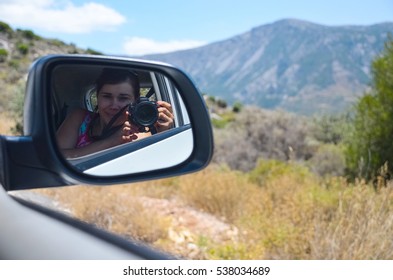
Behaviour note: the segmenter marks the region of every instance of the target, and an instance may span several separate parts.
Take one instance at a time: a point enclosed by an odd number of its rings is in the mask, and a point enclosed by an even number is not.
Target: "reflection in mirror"
[[[90,175],[101,176],[116,176],[160,169],[174,166],[183,162],[189,157],[193,149],[193,136],[190,122],[179,92],[169,78],[160,73],[141,69],[88,64],[64,64],[55,67],[51,75],[52,109],[58,149],[68,162],[78,170]]]

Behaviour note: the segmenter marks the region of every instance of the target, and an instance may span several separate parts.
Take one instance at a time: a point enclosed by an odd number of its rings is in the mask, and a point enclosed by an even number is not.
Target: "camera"
[[[147,126],[151,131],[154,127],[154,125],[157,121],[159,115],[156,102],[150,100],[146,97],[140,97],[134,102],[130,104],[128,109],[129,115],[129,121],[138,127],[138,131],[144,132]]]

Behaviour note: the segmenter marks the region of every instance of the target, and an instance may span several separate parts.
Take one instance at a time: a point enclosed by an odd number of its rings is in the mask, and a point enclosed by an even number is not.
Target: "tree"
[[[314,117],[313,122],[313,135],[315,139],[323,143],[337,145],[343,140],[348,129],[348,125],[350,124],[350,116],[346,113],[339,115],[323,115]]]
[[[393,163],[393,40],[390,35],[388,39],[385,43],[384,49],[380,55],[374,59],[371,66],[372,76],[371,90],[360,99],[354,108],[353,129],[347,145],[346,156],[348,172],[352,177],[359,176],[368,179],[370,179],[378,175],[378,169],[386,163],[388,163],[390,173],[392,171]]]

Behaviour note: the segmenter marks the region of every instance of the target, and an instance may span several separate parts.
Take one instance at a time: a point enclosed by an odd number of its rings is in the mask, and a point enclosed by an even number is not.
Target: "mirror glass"
[[[184,162],[191,154],[193,150],[193,136],[190,121],[179,91],[169,77],[157,72],[145,68],[129,67],[114,65],[79,64],[62,64],[55,67],[50,75],[51,89],[51,107],[56,136],[57,145],[60,152],[69,163],[80,172],[96,176],[117,176],[167,168]]]

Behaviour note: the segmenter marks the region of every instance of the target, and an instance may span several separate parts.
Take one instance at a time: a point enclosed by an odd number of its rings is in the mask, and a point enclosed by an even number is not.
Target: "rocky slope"
[[[0,90],[2,98],[0,100],[0,111],[6,111],[15,110],[12,103],[15,102],[15,95],[18,94],[23,98],[23,91],[28,70],[32,62],[43,55],[54,54],[89,53],[98,53],[91,49],[85,50],[79,48],[72,44],[67,44],[56,39],[48,39],[40,37],[30,30],[22,30],[20,29],[14,30],[6,23],[0,21]]]
[[[286,19],[252,29],[252,30],[229,39],[193,49],[165,54],[150,55],[145,58],[164,61],[179,66],[192,76],[201,90],[206,93],[220,97],[230,102],[239,101],[246,104],[255,104],[265,108],[282,108],[290,111],[308,113],[324,111],[331,112],[340,111],[346,107],[367,89],[370,81],[370,62],[382,49],[388,33],[393,31],[393,23],[385,23],[368,26],[325,26],[303,21],[291,19]]]

